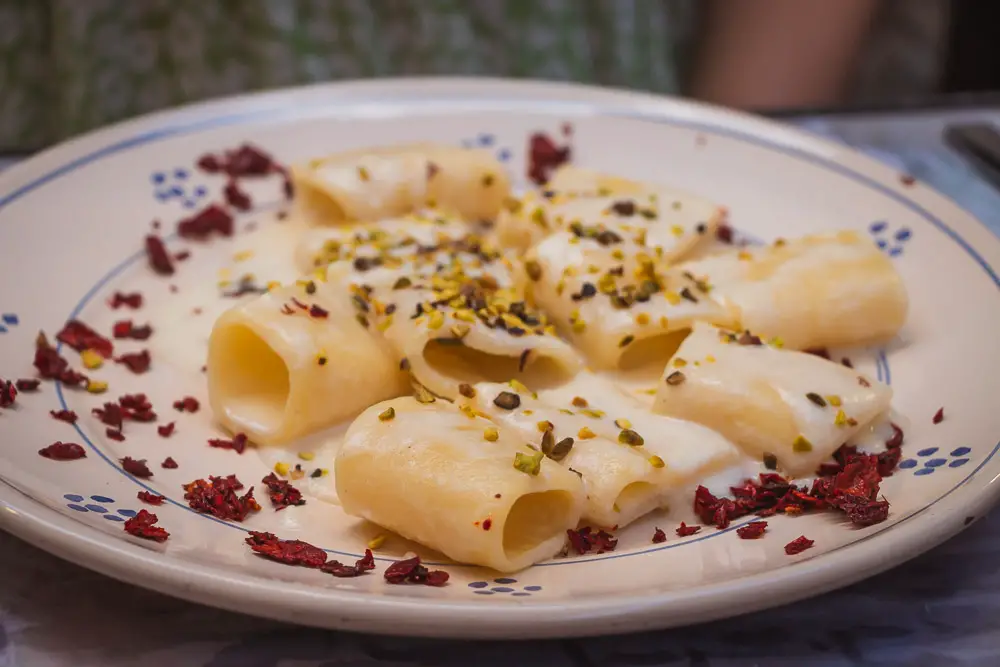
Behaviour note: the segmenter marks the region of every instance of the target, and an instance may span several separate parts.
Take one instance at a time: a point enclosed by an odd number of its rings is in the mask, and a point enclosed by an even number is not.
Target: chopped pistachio
[[[310,461],[314,460],[315,456],[315,452],[298,452],[298,458],[305,461]]]
[[[591,439],[597,436],[590,428],[585,426],[581,428],[578,432],[578,437],[583,440]]]
[[[539,431],[545,433],[543,432],[551,431],[555,428],[551,421],[545,420],[537,422],[536,426]]]
[[[652,467],[657,468],[664,468],[666,464],[665,463],[662,458],[656,455],[651,455],[648,460]]]
[[[546,450],[546,441],[543,437],[542,448],[543,453],[550,458],[556,461],[561,461],[569,454],[574,444],[574,440],[571,436],[555,442],[549,442]]]
[[[596,419],[600,419],[604,417],[606,413],[600,410],[589,408],[580,410],[580,413],[592,418]]]
[[[497,395],[493,402],[498,407],[505,410],[513,410],[519,407],[521,402],[520,396],[516,393],[504,391]]]
[[[631,429],[625,428],[620,431],[618,438],[619,443],[637,447],[644,445],[644,440],[638,433]]]
[[[475,398],[476,394],[476,390],[472,385],[465,383],[461,383],[458,387],[459,394],[467,398]]]
[[[530,455],[520,452],[516,452],[513,464],[514,468],[520,471],[533,476],[537,476],[540,472],[541,462],[544,457],[544,453],[539,451],[534,454]]]
[[[685,381],[686,377],[684,373],[680,371],[674,371],[667,376],[665,380],[667,385],[675,386],[679,385]]]
[[[811,452],[813,448],[812,443],[800,433],[795,439],[792,446],[793,451],[800,453],[804,453]]]
[[[836,395],[829,395],[825,397],[827,402],[831,405],[835,407],[841,407],[842,403],[842,399]]]
[[[445,320],[444,316],[442,312],[438,310],[433,310],[429,316],[428,323],[428,327],[435,330],[441,328]]]
[[[497,427],[492,426],[486,428],[483,435],[484,439],[490,442],[494,442],[498,440],[499,436],[499,432]]]
[[[848,417],[843,409],[838,409],[835,417],[834,422],[836,426],[842,426],[847,425],[848,421]]]
[[[529,389],[529,388],[517,379],[511,379],[508,384],[516,391],[520,393],[525,393],[530,395],[537,400],[537,394]]]
[[[582,397],[577,396],[572,399],[572,406],[580,408],[584,408],[588,407],[588,401]]]
[[[379,420],[385,422],[391,421],[395,416],[395,409],[391,406],[385,410],[378,415]]]
[[[105,392],[108,388],[108,384],[107,382],[95,380],[92,379],[87,381],[86,388],[86,392],[94,394],[100,394]]]
[[[615,425],[621,429],[628,429],[632,426],[631,422],[627,419],[623,418],[619,418],[614,421]]]
[[[100,368],[104,363],[104,358],[97,351],[90,349],[85,349],[80,354],[81,361],[84,367],[91,370]]]
[[[274,465],[274,472],[279,475],[283,476],[287,476],[290,470],[289,464],[283,462],[279,462]]]
[[[542,278],[542,267],[536,260],[527,260],[524,265],[526,273],[531,280],[536,282]]]
[[[643,326],[648,325],[650,321],[650,316],[646,313],[641,313],[636,316],[635,320],[638,325]]]
[[[627,346],[632,343],[635,339],[634,335],[629,334],[625,336],[619,341],[618,346],[619,348],[623,348]]]
[[[806,398],[810,401],[816,405],[820,407],[826,407],[827,404],[823,397],[818,394],[813,392],[806,393]]]
[[[425,387],[415,380],[411,379],[411,383],[414,393],[414,397],[419,403],[426,404],[434,403],[436,400],[435,396]]]
[[[684,368],[687,364],[687,360],[678,357],[673,360],[673,366],[676,368]]]

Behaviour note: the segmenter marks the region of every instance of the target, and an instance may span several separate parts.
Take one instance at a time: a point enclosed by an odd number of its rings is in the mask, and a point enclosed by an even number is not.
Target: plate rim
[[[880,531],[826,553],[771,571],[690,589],[654,593],[647,596],[626,595],[599,601],[508,603],[486,606],[479,601],[388,597],[280,581],[183,560],[127,541],[113,539],[96,528],[65,516],[25,494],[4,479],[0,493],[0,527],[49,552],[115,578],[167,594],[235,611],[330,628],[456,638],[510,637],[513,631],[523,638],[577,636],[639,630],[711,620],[731,615],[723,607],[738,606],[741,614],[816,595],[875,575],[944,541],[964,528],[952,515],[966,506],[966,514],[978,517],[1000,499],[1000,486],[990,481],[977,491],[972,483],[989,461],[988,456],[973,474],[937,502]],[[997,254],[1000,242],[982,222],[927,186],[904,194],[888,180],[891,169],[851,149],[773,121],[697,103],[648,94],[564,83],[432,77],[335,82],[225,98],[149,114],[86,134],[46,150],[0,174],[0,193],[21,180],[11,193],[0,197],[0,208],[57,177],[122,143],[111,139],[140,129],[137,137],[168,136],[185,122],[209,129],[225,116],[265,117],[276,112],[298,114],[295,97],[318,97],[316,110],[326,115],[334,104],[361,109],[360,104],[390,106],[422,99],[443,99],[448,95],[473,100],[485,91],[492,98],[509,96],[537,109],[555,102],[575,101],[601,115],[602,106],[673,121],[751,137],[835,163],[922,209],[943,210],[951,223],[973,238],[973,243],[949,233],[999,285],[1000,278],[974,248],[995,244],[987,249]],[[949,508],[953,511],[927,529],[925,516]],[[32,175],[59,161],[65,162],[46,176],[30,179]],[[266,605],[279,585],[282,595],[280,604]],[[674,621],[659,620],[656,613],[669,607]],[[898,548],[882,549],[891,533]]]

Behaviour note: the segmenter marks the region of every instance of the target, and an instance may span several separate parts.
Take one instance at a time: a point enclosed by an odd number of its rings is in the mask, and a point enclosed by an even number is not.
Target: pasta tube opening
[[[621,491],[613,504],[621,515],[628,518],[630,523],[632,519],[643,515],[659,506],[662,493],[654,484],[643,481],[638,481],[627,484]]]
[[[214,348],[219,356],[218,364],[229,371],[220,375],[216,391],[225,398],[223,402],[228,417],[232,422],[252,424],[260,431],[270,431],[278,428],[285,419],[285,412],[290,393],[290,373],[285,361],[267,342],[249,327],[240,325],[223,328],[219,333],[220,338],[215,344]]]
[[[452,380],[453,384],[487,382],[503,383],[515,378],[536,389],[542,389],[567,380],[575,369],[569,369],[560,361],[535,350],[528,352],[527,357],[493,354],[457,343],[452,339],[428,341],[423,350],[423,359],[438,376]]]
[[[328,223],[339,221],[345,218],[344,210],[330,193],[307,178],[298,178],[295,183],[295,212],[305,219],[321,221]]]
[[[535,550],[545,543],[564,534],[567,518],[578,512],[576,500],[571,492],[560,490],[553,490],[526,494],[517,499],[511,507],[504,525],[503,548],[508,559],[515,560],[525,553]]]
[[[690,328],[652,336],[638,340],[629,345],[619,358],[618,363],[619,370],[626,372],[636,371],[645,368],[655,368],[657,375],[677,351],[691,332]]]

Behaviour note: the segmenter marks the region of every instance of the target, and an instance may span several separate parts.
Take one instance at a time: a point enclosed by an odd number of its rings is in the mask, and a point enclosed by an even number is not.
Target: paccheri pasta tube
[[[902,280],[889,259],[868,239],[851,230],[779,242],[763,247],[749,247],[687,263],[680,267],[709,285],[713,297],[725,306],[740,326],[766,338],[779,337],[787,347],[795,349],[863,345],[886,340],[897,334],[906,319],[908,300]]]
[[[724,324],[731,322],[729,313],[712,299],[705,285],[680,272],[666,269],[641,247],[617,238],[581,236],[566,231],[553,234],[537,245],[527,256],[526,267],[530,293],[536,303],[552,320],[575,347],[583,352],[592,366],[603,369],[631,370],[640,366],[652,369],[653,379],[675,346],[678,333],[689,328],[692,322],[703,320]]]
[[[700,425],[654,414],[623,397],[615,399],[616,390],[594,376],[588,383],[574,383],[602,390],[599,398],[591,392],[591,399],[578,395],[569,400],[558,401],[538,395],[520,384],[480,384],[467,391],[463,403],[494,421],[515,431],[524,441],[533,443],[544,453],[580,475],[585,489],[584,519],[601,527],[624,526],[653,510],[664,506],[669,496],[699,476],[711,473],[736,462],[739,453],[734,445],[718,434]]]
[[[466,239],[435,252],[411,259],[399,269],[379,268],[358,274],[355,299],[360,314],[385,336],[417,381],[439,396],[455,398],[460,384],[484,381],[504,381],[515,378],[543,386],[567,380],[581,367],[580,359],[574,350],[557,336],[543,315],[527,306],[501,255],[472,239]]]
[[[582,501],[582,487],[578,476],[527,447],[517,435],[482,418],[466,414],[447,402],[421,403],[412,398],[399,398],[372,406],[351,425],[335,463],[337,491],[345,512],[368,520],[436,550],[457,561],[485,566],[503,572],[515,571],[556,554],[564,544],[567,530],[578,525]]]
[[[274,290],[227,310],[216,323],[210,337],[207,368],[209,398],[216,418],[231,431],[245,433],[257,444],[282,443],[353,417],[374,402],[405,393],[408,387],[389,346],[357,321],[344,274],[334,271],[324,281],[308,280]]]
[[[570,228],[591,231],[594,236],[614,234],[644,247],[649,254],[658,258],[673,261],[689,253],[701,239],[711,237],[725,214],[723,209],[710,202],[689,194],[654,185],[619,179],[575,168],[559,170],[544,193],[529,192],[521,198],[508,200],[498,218],[496,230],[497,239],[502,245],[524,251],[554,232]]]
[[[338,154],[293,166],[291,171],[296,194],[295,205],[297,215],[313,225],[334,225],[349,221],[372,221],[388,217],[396,217],[425,207],[438,208],[453,212],[466,220],[493,219],[510,191],[509,179],[503,167],[489,151],[430,144],[418,144],[391,148],[369,149]]]
[[[842,444],[888,409],[892,394],[891,389],[844,366],[811,354],[779,349],[746,332],[734,332],[704,324],[697,324],[664,369],[654,406],[654,412],[700,423],[721,433],[759,461],[767,454],[775,456],[780,470],[793,475],[810,475]]]

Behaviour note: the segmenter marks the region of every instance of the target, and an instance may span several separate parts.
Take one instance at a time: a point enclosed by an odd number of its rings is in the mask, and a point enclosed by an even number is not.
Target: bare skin
[[[701,100],[747,110],[825,106],[841,102],[858,61],[859,50],[869,32],[880,0],[705,0],[704,17],[692,84],[692,96]]]

